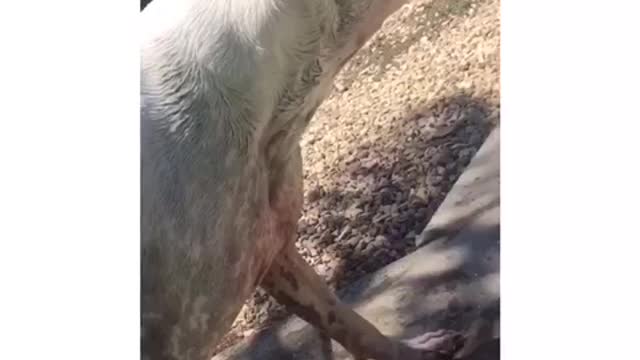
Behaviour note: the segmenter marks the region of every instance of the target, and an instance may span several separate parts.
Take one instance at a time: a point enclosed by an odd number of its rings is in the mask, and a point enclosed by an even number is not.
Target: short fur
[[[398,345],[380,334],[367,322],[334,298],[293,247],[302,204],[302,168],[298,142],[308,122],[329,92],[333,78],[344,64],[404,1],[393,0],[155,0],[141,14],[143,34],[141,63],[142,261],[142,358],[150,360],[208,360],[216,344],[229,328],[245,300],[264,277],[267,290],[297,313],[329,334],[359,356],[386,358],[406,347]]]

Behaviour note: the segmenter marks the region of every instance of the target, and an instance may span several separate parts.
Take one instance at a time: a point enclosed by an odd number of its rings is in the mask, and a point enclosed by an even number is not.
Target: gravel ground
[[[302,141],[304,164],[305,198],[304,212],[299,224],[298,250],[327,281],[332,288],[339,289],[359,278],[415,250],[415,240],[483,141],[499,120],[499,60],[500,20],[498,0],[414,0],[387,21],[379,33],[354,57],[337,78],[334,92],[318,111]],[[259,289],[245,306],[218,350],[225,348],[287,316],[287,311]]]

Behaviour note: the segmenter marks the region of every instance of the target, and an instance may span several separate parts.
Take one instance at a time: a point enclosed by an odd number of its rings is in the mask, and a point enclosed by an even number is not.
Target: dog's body
[[[418,351],[384,337],[375,328],[337,300],[294,249],[296,227],[302,205],[302,173],[299,138],[318,106],[330,91],[333,78],[347,61],[405,0],[155,0],[142,13],[143,28],[141,90],[142,202],[142,355],[144,360],[208,360],[216,343],[226,333],[245,300],[259,284],[296,313],[329,334],[357,356],[387,359],[402,356],[403,360],[422,358]],[[434,347],[423,345],[423,351]]]

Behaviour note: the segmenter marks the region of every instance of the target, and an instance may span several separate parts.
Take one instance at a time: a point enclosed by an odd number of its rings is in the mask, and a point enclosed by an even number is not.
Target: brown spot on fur
[[[273,288],[274,284],[273,283],[269,278],[266,278],[262,281],[261,285],[262,287],[267,288]]]
[[[350,333],[348,329],[343,326],[341,326],[333,331],[333,338],[346,347],[350,348],[350,350],[355,359],[362,359],[369,358],[368,354],[372,354],[362,347],[363,344],[362,339],[357,333]],[[381,358],[380,356],[375,358]]]
[[[300,303],[296,301],[287,294],[281,291],[276,291],[273,295],[279,302],[309,323],[315,326],[321,327],[322,323],[320,315],[316,309],[311,305],[305,305]]]
[[[336,321],[336,317],[334,312],[333,311],[329,311],[328,314],[328,324],[331,325]]]
[[[337,340],[343,344],[347,344],[349,343],[347,337],[348,335],[347,330],[341,327],[341,328],[336,329],[334,333],[336,341]]]
[[[299,285],[296,278],[295,277],[292,273],[281,267],[280,272],[281,270],[281,275],[292,287],[295,292],[299,289]]]

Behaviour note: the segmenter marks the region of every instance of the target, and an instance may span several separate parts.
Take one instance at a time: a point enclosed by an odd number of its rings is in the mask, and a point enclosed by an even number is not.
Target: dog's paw
[[[423,360],[438,360],[453,359],[454,355],[464,346],[465,340],[464,336],[458,332],[450,330],[437,330],[439,331],[429,332],[403,342],[409,347],[420,352]]]

